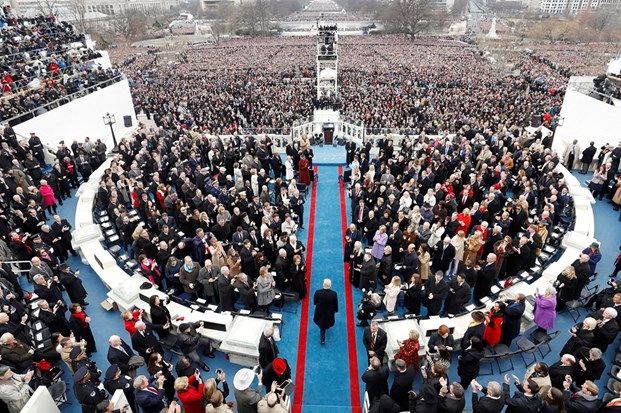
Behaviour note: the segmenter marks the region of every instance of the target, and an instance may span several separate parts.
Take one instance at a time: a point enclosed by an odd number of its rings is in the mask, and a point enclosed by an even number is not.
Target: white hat
[[[240,391],[242,391],[250,387],[254,379],[255,375],[254,371],[250,369],[246,368],[242,368],[236,373],[233,380],[234,388]]]

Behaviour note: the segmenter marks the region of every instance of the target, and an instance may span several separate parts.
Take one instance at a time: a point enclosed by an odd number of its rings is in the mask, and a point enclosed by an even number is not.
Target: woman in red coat
[[[418,331],[414,330],[410,330],[408,339],[404,341],[399,343],[400,347],[398,351],[395,355],[395,359],[401,359],[405,362],[407,367],[414,367],[414,369],[418,369],[419,365],[419,349],[420,351],[419,335]]]
[[[309,170],[310,164],[308,160],[304,154],[300,154],[300,160],[298,164],[299,168],[299,183],[306,185],[310,185],[310,174]]]
[[[205,409],[203,402],[204,385],[200,379],[198,372],[188,377],[184,376],[180,377],[175,380],[174,387],[177,392],[178,398],[182,402],[185,413],[204,413]]]
[[[501,302],[496,302],[490,310],[486,316],[485,327],[483,336],[483,340],[488,346],[493,347],[499,343],[501,338],[501,334],[504,317],[504,312],[505,304]]]

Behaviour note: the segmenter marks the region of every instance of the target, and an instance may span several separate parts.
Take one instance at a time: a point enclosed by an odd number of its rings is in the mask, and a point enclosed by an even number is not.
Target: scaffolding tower
[[[318,21],[317,48],[317,100],[332,100],[337,98],[338,92],[337,76],[338,62],[338,41],[337,28],[336,24],[329,25],[327,24],[320,24]]]

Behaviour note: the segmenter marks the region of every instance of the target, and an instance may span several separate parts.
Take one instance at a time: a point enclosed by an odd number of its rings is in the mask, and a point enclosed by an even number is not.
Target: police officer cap
[[[81,347],[77,346],[76,346],[74,347],[73,347],[69,354],[70,359],[73,360],[77,359],[80,355],[82,352],[82,351]]]
[[[83,366],[82,365],[74,374],[74,382],[78,382],[83,380],[86,376],[88,374],[88,370],[87,367]]]
[[[112,364],[106,371],[105,375],[105,379],[111,380],[112,379],[113,379],[120,369],[119,369],[118,365],[114,364]]]

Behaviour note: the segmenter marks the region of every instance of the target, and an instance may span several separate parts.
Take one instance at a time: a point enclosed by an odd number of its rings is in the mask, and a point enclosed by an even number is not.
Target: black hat
[[[79,346],[74,346],[70,352],[69,354],[69,358],[72,360],[76,360],[80,355],[83,351],[81,347]]]
[[[105,379],[111,380],[112,379],[113,379],[120,369],[117,364],[111,364],[106,371],[105,375]]]
[[[64,263],[59,266],[59,268],[62,272],[63,271],[70,268],[66,263]]]
[[[190,323],[182,323],[181,325],[180,323],[179,330],[180,332],[184,332],[186,330],[191,326]]]
[[[89,372],[86,366],[81,366],[74,374],[74,382],[78,382],[84,379]]]

